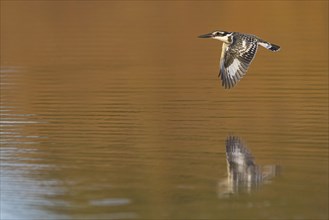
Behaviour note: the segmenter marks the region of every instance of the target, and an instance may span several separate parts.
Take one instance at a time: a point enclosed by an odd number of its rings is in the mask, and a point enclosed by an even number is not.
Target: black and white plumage
[[[247,147],[245,143],[237,136],[228,136],[226,140],[226,150],[227,172],[227,179],[219,181],[219,194],[221,197],[225,197],[228,195],[245,192],[250,192],[257,189],[264,183],[268,182],[280,173],[280,167],[277,165],[272,165],[260,166],[255,163],[254,158],[250,151]]]
[[[222,85],[225,89],[229,89],[235,86],[246,73],[250,64],[254,58],[258,48],[258,45],[262,46],[272,51],[279,51],[281,47],[276,45],[265,41],[253,35],[234,32],[219,31],[215,31],[198,37],[203,38],[211,38],[219,40],[223,42],[222,51],[220,61],[220,69],[219,76],[222,81]]]
[[[235,136],[229,136],[226,141],[226,154],[228,174],[229,178],[232,182],[239,183],[249,183],[256,184],[262,181],[262,174],[261,170],[259,166],[255,164],[254,159],[251,153],[241,139]]]

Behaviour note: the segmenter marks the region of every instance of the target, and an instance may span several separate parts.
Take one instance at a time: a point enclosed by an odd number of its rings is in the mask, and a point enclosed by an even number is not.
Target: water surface
[[[184,2],[54,1],[1,1],[1,109],[1,219],[247,219],[328,219],[328,3],[324,1],[282,2]],[[252,33],[282,47],[280,52],[274,53],[260,48],[245,78],[232,90],[223,90],[217,77],[221,44],[213,40],[197,39],[198,35],[210,32],[216,29]],[[244,139],[259,165],[276,164],[282,168],[281,175],[256,190],[227,197],[221,197],[219,185],[227,176],[225,142],[228,135],[236,135]]]

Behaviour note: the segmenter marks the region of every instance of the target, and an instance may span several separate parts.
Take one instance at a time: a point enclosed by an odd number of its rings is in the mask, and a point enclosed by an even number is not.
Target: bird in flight
[[[219,184],[220,197],[237,193],[244,192],[250,192],[260,187],[264,183],[268,182],[280,173],[280,166],[276,165],[270,165],[260,166],[256,164],[253,155],[247,147],[243,140],[236,136],[228,136],[226,140],[226,150],[227,172],[228,175],[226,180],[221,181]]]
[[[262,46],[267,49],[275,52],[280,50],[280,46],[265,41],[254,35],[240,33],[238,32],[215,31],[210,33],[199,36],[199,38],[210,38],[222,41],[223,42],[221,55],[220,62],[220,69],[219,76],[222,81],[222,85],[225,89],[229,89],[234,87],[246,73],[249,66],[254,58],[258,48],[258,45]]]

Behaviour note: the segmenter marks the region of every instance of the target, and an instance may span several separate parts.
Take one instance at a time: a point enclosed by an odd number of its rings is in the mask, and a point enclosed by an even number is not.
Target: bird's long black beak
[[[209,34],[206,34],[198,36],[198,38],[211,38],[212,37],[212,33],[207,33]]]

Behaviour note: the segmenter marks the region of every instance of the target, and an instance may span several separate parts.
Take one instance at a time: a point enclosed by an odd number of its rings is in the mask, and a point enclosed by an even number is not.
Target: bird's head
[[[200,38],[210,38],[214,39],[219,40],[226,43],[230,43],[231,41],[232,32],[220,31],[216,31],[206,34],[198,36]]]

